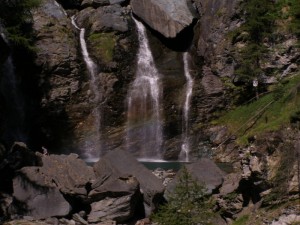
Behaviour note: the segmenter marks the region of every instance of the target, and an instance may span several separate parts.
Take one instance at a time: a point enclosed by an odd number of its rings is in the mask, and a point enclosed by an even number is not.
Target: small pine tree
[[[168,197],[168,203],[160,207],[159,211],[152,216],[152,220],[156,222],[160,225],[209,225],[212,217],[211,204],[207,195],[205,194],[206,190],[204,186],[197,183],[188,172],[185,166],[180,175],[177,184],[173,190]]]

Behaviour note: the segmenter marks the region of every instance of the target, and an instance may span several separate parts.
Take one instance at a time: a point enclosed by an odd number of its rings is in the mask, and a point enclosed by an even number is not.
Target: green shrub
[[[152,220],[156,222],[160,225],[196,225],[200,224],[205,225],[213,224],[209,221],[212,219],[211,204],[206,194],[206,190],[203,185],[199,185],[191,176],[187,171],[185,167],[181,173],[179,177],[178,182],[173,191],[169,196],[168,203],[160,207],[159,211],[152,216]]]

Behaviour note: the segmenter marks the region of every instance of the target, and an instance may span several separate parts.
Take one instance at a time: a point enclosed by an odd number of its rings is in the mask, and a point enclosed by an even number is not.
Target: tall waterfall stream
[[[133,19],[137,27],[139,43],[139,48],[137,58],[137,67],[135,80],[134,80],[128,93],[127,100],[128,109],[127,118],[127,134],[126,141],[128,150],[134,153],[139,158],[142,160],[150,160],[161,159],[161,153],[163,138],[161,115],[160,108],[161,110],[161,92],[160,75],[155,65],[148,41],[146,30],[143,24],[134,18]]]

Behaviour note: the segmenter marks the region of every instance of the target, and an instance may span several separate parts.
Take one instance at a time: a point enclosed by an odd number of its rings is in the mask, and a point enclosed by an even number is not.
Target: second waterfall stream
[[[73,26],[80,31],[80,43],[82,54],[88,70],[90,77],[90,90],[92,95],[91,99],[93,106],[92,117],[94,118],[93,127],[93,134],[82,138],[84,138],[83,142],[83,146],[80,146],[83,158],[87,161],[94,161],[98,160],[101,154],[101,135],[100,131],[101,123],[101,111],[100,106],[101,96],[101,92],[99,88],[97,76],[97,65],[93,61],[89,55],[85,39],[85,28],[79,28],[75,21],[75,17],[72,15],[71,19]]]
[[[189,161],[190,144],[189,135],[190,126],[189,125],[190,108],[193,89],[194,82],[190,73],[189,60],[189,56],[188,52],[185,52],[184,54],[183,52],[184,72],[186,80],[186,89],[185,100],[183,105],[182,134],[182,141],[181,150],[179,158],[182,161]]]

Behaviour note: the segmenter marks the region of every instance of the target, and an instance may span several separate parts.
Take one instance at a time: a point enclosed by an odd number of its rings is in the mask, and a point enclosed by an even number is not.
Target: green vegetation
[[[289,200],[288,194],[289,195],[288,191],[289,182],[291,179],[294,164],[297,159],[295,148],[293,143],[286,141],[281,150],[279,153],[280,161],[276,173],[274,177],[271,181],[271,183],[273,187],[271,192],[264,198],[263,203],[265,205],[269,205],[272,207],[276,206],[278,204],[283,204],[281,203]]]
[[[266,86],[261,84],[260,80],[263,75],[272,76],[277,71],[264,71],[261,66],[267,58],[266,56],[270,53],[270,49],[266,43],[271,44],[281,35],[283,30],[287,32],[293,33],[300,37],[300,0],[281,0],[277,1],[267,0],[245,0],[241,4],[244,14],[245,23],[234,32],[231,33],[232,42],[242,41],[245,45],[241,45],[235,52],[235,57],[238,63],[235,69],[236,84],[242,87],[239,96],[239,102],[243,102],[259,93],[266,91]],[[254,80],[258,80],[260,85],[256,89],[252,84]]]
[[[262,58],[267,52],[267,47],[263,44],[263,40],[269,36],[272,32],[274,21],[274,5],[273,1],[267,0],[248,0],[243,3],[242,7],[245,13],[244,17],[246,21],[239,29],[235,38],[243,36],[243,40],[247,43],[244,47],[240,49],[239,56],[239,64],[235,72],[241,82],[245,83],[245,85],[252,86],[252,81],[255,79],[259,79],[261,74],[264,74],[260,66]]]
[[[246,225],[249,219],[249,215],[245,215],[239,218],[235,221],[231,224],[233,225]]]
[[[268,131],[278,130],[282,126],[291,122],[295,122],[300,121],[300,117],[297,117],[300,111],[300,74],[296,76],[286,80],[275,87],[273,91],[266,94],[257,100],[235,108],[219,118],[219,119],[213,123],[219,124],[223,124],[227,126],[231,132],[233,134],[237,136],[239,144],[247,144],[248,138],[255,135]]]
[[[91,34],[88,38],[88,40],[92,47],[95,53],[96,51],[97,55],[99,55],[101,60],[105,63],[111,62],[113,59],[113,53],[116,41],[116,37],[114,33],[112,32],[110,33],[97,33]]]
[[[1,2],[0,13],[0,21],[5,27],[8,34],[8,38],[10,42],[17,46],[25,47],[29,50],[33,50],[33,41],[31,32],[31,27],[32,17],[31,10],[39,6],[41,0],[4,0]]]
[[[152,216],[153,221],[157,222],[160,225],[195,225],[199,224],[204,225],[213,224],[210,222],[212,215],[210,208],[211,205],[208,198],[205,194],[205,190],[204,186],[198,184],[184,168],[181,173],[179,177],[178,182],[173,192],[170,194],[168,203],[162,206],[159,211]]]
[[[296,0],[281,0],[278,2],[278,6],[280,10],[281,9],[280,15],[282,19],[284,19],[288,22],[288,26],[287,26],[290,30],[290,31],[294,33],[299,37],[300,37],[300,1]]]

